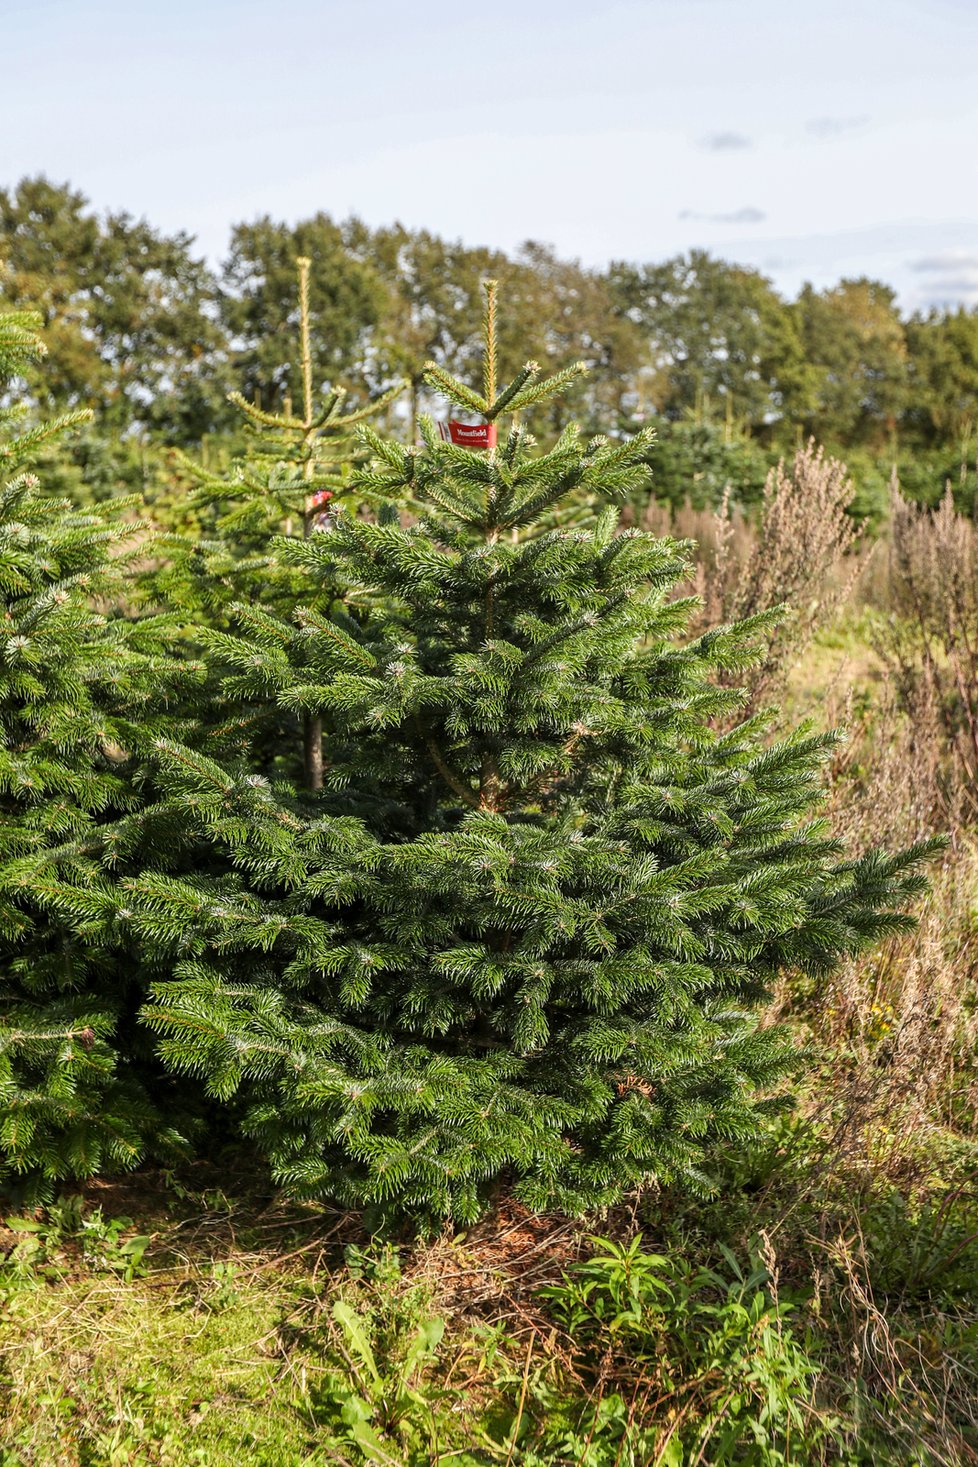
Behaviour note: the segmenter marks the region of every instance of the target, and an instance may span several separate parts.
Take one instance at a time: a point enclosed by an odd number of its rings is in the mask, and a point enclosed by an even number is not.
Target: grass
[[[652,1191],[600,1222],[601,1238],[583,1225],[504,1209],[464,1236],[401,1246],[371,1244],[347,1215],[262,1194],[255,1178],[222,1177],[199,1165],[187,1176],[147,1172],[122,1185],[95,1184],[40,1214],[8,1215],[0,1243],[0,1464],[4,1467],[242,1467],[451,1463],[466,1467],[604,1467],[744,1463],[758,1467],[978,1463],[978,1145],[958,1129],[898,1131],[872,1113],[856,1137],[848,1096],[825,1096],[831,1073],[820,1073],[798,1115],[775,1123],[766,1146],[721,1160],[715,1201]]]
[[[526,1290],[554,1282],[581,1242],[567,1221],[501,1217],[467,1243],[452,1239],[406,1252],[404,1274],[398,1249],[366,1247],[355,1220],[314,1205],[294,1206],[272,1196],[258,1197],[239,1176],[233,1203],[198,1167],[188,1178],[148,1172],[122,1184],[96,1183],[43,1213],[8,1214],[0,1233],[0,1456],[1,1467],[176,1467],[199,1462],[211,1467],[317,1467],[321,1463],[384,1461],[495,1461],[512,1425],[510,1363],[522,1350]],[[343,1306],[370,1351],[370,1364],[342,1321]],[[419,1330],[431,1336],[434,1345],[409,1362]],[[487,1443],[475,1456],[464,1448],[474,1433]],[[371,1433],[381,1445],[371,1455]]]
[[[815,637],[803,656],[789,670],[782,702],[785,723],[790,723],[802,716],[815,717],[822,726],[829,726],[851,715],[852,708],[862,712],[878,704],[884,690],[885,668],[872,643],[872,621],[870,613],[864,612],[837,619]]]
[[[281,1359],[268,1354],[290,1296],[287,1289],[249,1289],[214,1312],[205,1291],[169,1291],[165,1295],[144,1280],[122,1286],[114,1281],[84,1279],[67,1282],[54,1294],[42,1288],[23,1289],[7,1305],[5,1328],[18,1338],[4,1349],[5,1392],[9,1394],[4,1463],[208,1462],[220,1467],[244,1460],[270,1464],[326,1461],[311,1448],[312,1433],[296,1390],[281,1387]]]
[[[314,1312],[324,1277],[318,1259],[326,1243],[296,1243],[306,1218],[251,1219],[238,1235],[239,1212],[222,1209],[179,1221],[158,1212],[150,1189],[137,1203],[138,1222],[114,1231],[103,1219],[117,1215],[110,1188],[76,1212],[77,1225],[62,1233],[56,1215],[35,1232],[7,1230],[8,1257],[1,1276],[0,1395],[4,1405],[0,1460],[4,1465],[136,1463],[281,1464],[326,1462],[309,1405],[307,1380],[318,1363],[310,1346],[283,1347],[289,1323]],[[134,1268],[125,1242],[138,1229],[153,1229],[148,1247]]]

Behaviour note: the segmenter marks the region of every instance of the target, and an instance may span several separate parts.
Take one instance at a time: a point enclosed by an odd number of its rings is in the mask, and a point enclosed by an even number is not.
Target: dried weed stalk
[[[785,623],[771,639],[762,662],[745,678],[749,709],[756,708],[778,694],[790,669],[800,660],[816,633],[829,623],[850,595],[863,564],[853,553],[859,534],[848,512],[855,492],[845,464],[827,455],[813,440],[797,451],[789,466],[782,461],[768,475],[758,521],[755,525],[730,503],[729,492],[714,513],[683,508],[672,515],[661,506],[651,504],[643,520],[645,528],[695,540],[699,551],[692,581],[703,604],[696,631],[732,621],[782,605],[786,607]]]
[[[978,526],[955,509],[950,488],[936,512],[920,508],[904,499],[894,479],[891,497],[891,541],[889,561],[888,614],[878,627],[875,648],[888,667],[903,709],[913,724],[940,728],[946,756],[942,762],[941,786],[949,824],[978,817]]]

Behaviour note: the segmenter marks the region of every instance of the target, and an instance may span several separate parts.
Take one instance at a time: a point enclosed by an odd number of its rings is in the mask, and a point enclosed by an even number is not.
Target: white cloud
[[[812,119],[806,123],[806,129],[815,136],[823,138],[831,138],[865,126],[871,120],[865,115],[857,116],[825,116]]]
[[[962,278],[973,277],[978,278],[978,253],[971,253],[960,251],[955,251],[921,257],[912,262],[910,268],[918,273],[936,275],[958,274]]]
[[[688,209],[682,210],[678,218],[685,220],[713,223],[732,224],[753,224],[763,222],[766,217],[765,212],[753,206],[746,206],[735,210],[719,212],[701,212]]]
[[[732,131],[719,131],[708,135],[700,139],[700,146],[712,151],[724,152],[750,149],[753,145],[751,139],[739,133]]]

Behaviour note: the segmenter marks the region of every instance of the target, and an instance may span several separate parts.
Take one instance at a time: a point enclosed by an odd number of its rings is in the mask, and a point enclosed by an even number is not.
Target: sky
[[[219,260],[232,223],[267,214],[290,222],[318,211],[431,230],[464,243],[512,249],[531,238],[595,267],[612,260],[657,261],[694,247],[759,268],[786,294],[862,273],[894,285],[905,310],[978,302],[978,0],[532,0],[497,0],[482,6],[327,0],[1,0],[0,185],[40,172],[81,189],[99,210],[126,210],[168,230],[194,234],[200,252]]]

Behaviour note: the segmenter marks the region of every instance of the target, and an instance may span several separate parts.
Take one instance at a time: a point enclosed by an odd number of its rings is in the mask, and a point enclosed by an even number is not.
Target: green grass
[[[283,1361],[276,1342],[283,1315],[291,1302],[288,1290],[264,1291],[253,1289],[215,1313],[185,1298],[167,1297],[142,1280],[128,1285],[88,1280],[70,1282],[56,1291],[35,1285],[6,1298],[4,1329],[12,1338],[2,1351],[8,1418],[3,1430],[5,1467],[21,1463],[210,1463],[217,1467],[248,1461],[273,1467],[330,1460],[315,1449],[315,1429],[303,1407],[301,1383],[287,1378],[305,1362]]]
[[[859,613],[849,612],[817,635],[802,657],[790,670],[782,706],[784,723],[789,724],[803,717],[814,717],[825,727],[866,712],[877,703],[883,688],[885,667],[873,646],[872,627],[874,613],[865,610]]]
[[[356,1221],[326,1209],[249,1196],[239,1177],[239,1198],[167,1174],[147,1173],[122,1184],[99,1183],[43,1212],[6,1213],[0,1239],[0,1467],[185,1467],[300,1467],[363,1462],[484,1464],[506,1459],[519,1395],[518,1370],[506,1353],[521,1348],[498,1318],[509,1266],[528,1267],[525,1235],[497,1270],[474,1261],[456,1240],[404,1252],[411,1271],[403,1275],[399,1250],[358,1244]],[[549,1231],[537,1251],[551,1280],[562,1256]],[[494,1307],[482,1312],[478,1299],[488,1294]],[[460,1280],[449,1300],[445,1280]]]
[[[0,1245],[0,1467],[318,1467],[322,1464],[479,1467],[692,1467],[696,1463],[752,1467],[927,1467],[978,1461],[978,1207],[975,1146],[939,1149],[918,1136],[917,1172],[904,1149],[904,1185],[831,1156],[826,1145],[839,1119],[830,1108],[814,1119],[780,1120],[750,1159],[727,1158],[713,1202],[653,1193],[603,1222],[604,1240],[568,1222],[504,1211],[466,1236],[401,1247],[358,1241],[354,1218],[247,1194],[238,1178],[238,1200],[191,1180],[148,1172],[124,1185],[99,1184],[41,1213],[7,1214]]]
[[[94,1228],[82,1256],[79,1238],[19,1232],[0,1278],[0,1399],[3,1403],[0,1456],[3,1467],[26,1466],[206,1463],[215,1467],[240,1467],[242,1463],[279,1467],[332,1461],[310,1406],[309,1382],[323,1367],[319,1351],[289,1333],[290,1322],[316,1313],[318,1274],[232,1247],[229,1236],[213,1253],[176,1261],[170,1251],[179,1247],[179,1229],[166,1233],[137,1268],[135,1278],[121,1246],[100,1250]]]

